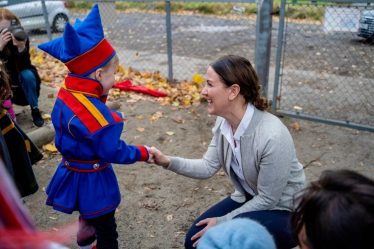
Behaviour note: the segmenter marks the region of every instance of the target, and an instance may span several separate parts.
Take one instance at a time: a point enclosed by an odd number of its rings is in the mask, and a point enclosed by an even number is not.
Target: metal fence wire
[[[130,1],[66,1],[66,5],[69,9],[69,20],[73,25],[77,17],[83,19],[91,5],[98,2],[106,37],[115,48],[120,58],[120,63],[142,71],[159,71],[166,76],[170,76],[175,80],[190,80],[195,73],[205,73],[208,64],[222,55],[231,54],[240,54],[254,61],[256,18],[255,14],[250,17],[244,15],[245,11],[256,9],[256,3],[252,0],[245,0],[225,2],[220,2],[219,6],[224,9],[227,14],[220,16],[209,15],[209,9],[215,6],[213,2],[205,2],[206,14],[201,14],[191,11],[173,11],[185,2],[199,4],[194,1],[166,1],[162,0]],[[46,29],[41,30],[33,30],[29,33],[32,46],[62,34],[54,31],[49,38]],[[167,21],[166,4],[169,3],[171,12],[169,24]],[[25,15],[29,15],[28,9],[24,9]],[[8,0],[10,1],[25,2],[24,0]],[[167,64],[172,60],[172,68]],[[45,0],[47,5],[52,1]],[[140,6],[138,10],[134,6]]]
[[[310,2],[302,1],[289,1],[282,6],[281,14],[285,19],[280,21],[278,41],[278,50],[273,101],[273,107],[277,112],[296,117],[372,131],[374,131],[374,46],[373,42],[374,24],[374,6],[367,2],[353,4],[349,3],[335,3],[319,1]],[[291,14],[295,8],[303,8],[310,13],[319,13],[320,19],[304,21]],[[370,32],[371,36],[362,32]]]
[[[73,25],[77,17],[83,19],[94,3],[99,3],[102,20],[107,38],[115,48],[120,58],[120,64],[142,71],[158,72],[172,80],[190,80],[195,73],[205,73],[207,65],[222,55],[233,54],[244,56],[258,66],[263,59],[259,52],[268,49],[272,51],[273,58],[268,66],[275,81],[269,80],[269,96],[273,98],[272,108],[274,112],[327,123],[374,131],[374,46],[371,38],[357,35],[370,35],[374,28],[374,0],[361,0],[357,1],[339,0],[342,2],[318,1],[282,0],[279,10],[274,8],[273,12],[279,11],[280,16],[273,16],[273,27],[269,25],[272,36],[272,47],[256,43],[256,38],[264,36],[256,33],[256,15],[257,3],[253,0],[212,0],[200,1],[190,0],[178,1],[174,0],[72,1],[42,0],[38,1],[22,0],[6,0],[0,2],[8,8],[27,3],[27,7],[18,7],[17,13],[25,27],[29,24],[35,25],[38,18],[47,21],[41,27],[28,29],[31,45],[36,47],[40,43],[61,35],[56,25],[63,22],[62,13],[55,13],[59,8],[55,6],[51,8],[51,3],[60,3],[68,12],[66,16]],[[175,11],[183,4],[188,3],[197,5],[204,2],[199,13],[194,10]],[[218,6],[222,9],[223,15],[211,15],[210,10]],[[48,18],[43,14],[43,9],[47,10]],[[263,19],[262,25],[272,21]]]

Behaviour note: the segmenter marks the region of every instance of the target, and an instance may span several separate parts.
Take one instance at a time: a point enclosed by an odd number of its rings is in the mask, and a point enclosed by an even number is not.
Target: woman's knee
[[[36,78],[33,72],[29,69],[25,69],[20,72],[21,81],[22,83],[26,83],[26,81],[29,85],[31,83],[35,84],[36,82]]]
[[[184,245],[186,249],[190,249],[194,248],[193,245],[193,243],[196,242],[192,240],[192,236],[193,236],[197,233],[204,228],[204,226],[200,227],[196,226],[196,223],[200,220],[198,219],[200,218],[196,219],[189,229],[187,233],[186,233]]]

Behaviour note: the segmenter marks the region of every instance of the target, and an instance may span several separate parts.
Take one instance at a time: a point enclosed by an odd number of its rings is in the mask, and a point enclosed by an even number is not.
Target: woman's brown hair
[[[213,69],[220,77],[223,82],[226,86],[230,86],[234,84],[239,85],[240,89],[240,94],[242,94],[244,98],[247,103],[251,103],[257,108],[261,110],[266,110],[268,107],[268,102],[265,98],[260,95],[260,88],[258,76],[250,62],[245,58],[240,56],[232,55],[228,55],[220,58],[214,62],[210,65]]]
[[[9,76],[2,61],[0,59],[0,100],[1,108],[3,103],[3,102],[11,97],[12,94],[10,85],[9,80]]]
[[[3,20],[7,20],[11,21],[12,20],[16,20],[16,24],[20,24],[20,20],[19,19],[14,13],[9,10],[5,8],[0,8],[0,21]]]

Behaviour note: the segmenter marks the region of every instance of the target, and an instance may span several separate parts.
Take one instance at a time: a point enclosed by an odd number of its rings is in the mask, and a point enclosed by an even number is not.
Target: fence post
[[[272,104],[271,109],[272,107],[272,112],[275,114],[278,103],[278,99],[280,80],[281,74],[282,58],[282,54],[284,43],[284,34],[285,20],[285,16],[286,0],[281,0],[280,6],[279,25],[278,31],[277,48],[275,66],[274,84],[273,93]]]
[[[172,83],[174,81],[173,78],[173,70],[172,51],[172,41],[171,22],[171,0],[165,0],[166,21],[166,28],[167,42],[167,46],[168,66],[168,77],[169,83]]]
[[[268,98],[268,91],[269,69],[270,64],[271,44],[272,18],[273,0],[258,0],[257,7],[256,33],[255,58],[256,71],[257,71],[262,88],[262,95]]]
[[[41,0],[42,10],[43,8],[43,14],[46,26],[47,33],[49,41],[50,40],[52,40],[51,28],[49,23],[48,16],[47,8],[46,7],[45,0]]]

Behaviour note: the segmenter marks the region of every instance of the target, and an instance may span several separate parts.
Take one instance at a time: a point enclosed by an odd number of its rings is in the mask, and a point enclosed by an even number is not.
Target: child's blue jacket
[[[55,209],[69,214],[75,211],[79,211],[83,218],[93,218],[115,210],[120,202],[120,194],[117,179],[110,163],[129,164],[139,161],[146,161],[148,157],[148,152],[145,146],[128,145],[120,138],[123,128],[123,120],[120,114],[109,109],[105,104],[106,97],[102,96],[102,86],[98,81],[69,74],[66,78],[64,84],[59,91],[52,113],[52,120],[55,131],[55,145],[63,157],[46,191],[48,196],[47,203]]]

